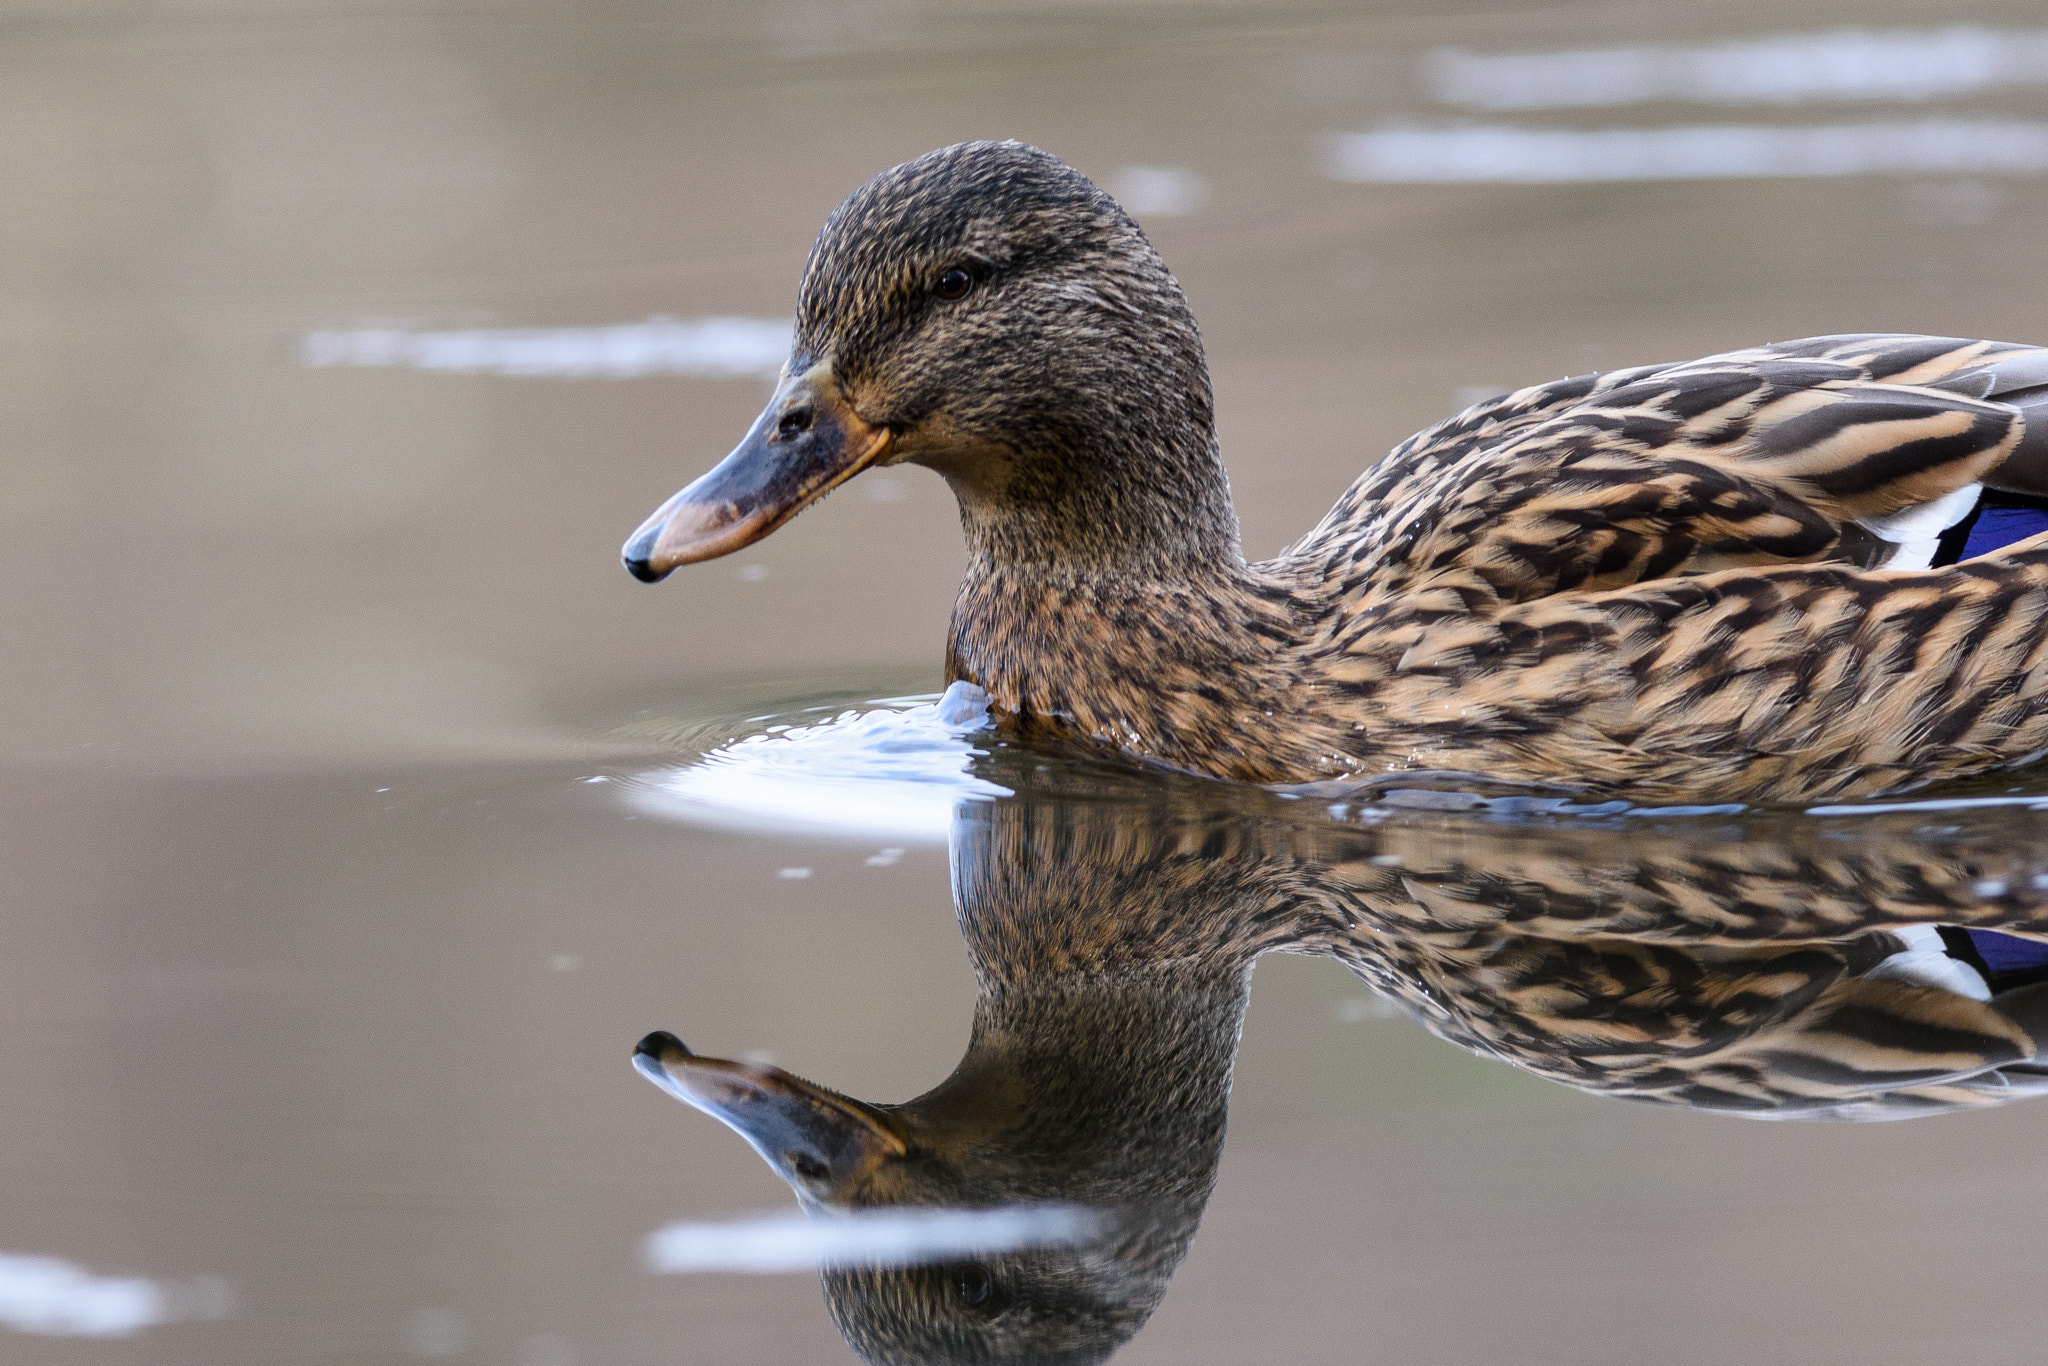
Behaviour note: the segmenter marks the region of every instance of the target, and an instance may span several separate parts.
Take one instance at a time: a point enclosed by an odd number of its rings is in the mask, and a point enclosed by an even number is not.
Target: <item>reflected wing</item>
[[[1866,939],[1802,945],[1767,956],[1700,958],[1671,946],[1506,937],[1482,946],[1484,965],[1435,963],[1421,974],[1430,987],[1415,1013],[1434,1032],[1567,1084],[1607,1094],[1771,1118],[1885,1118],[1996,1103],[2040,1092],[2028,1033],[1994,1005],[1943,989],[1863,974],[1857,959],[1887,952]]]
[[[1351,604],[1417,588],[1419,580],[1500,602],[1521,602],[1568,590],[1597,590],[1730,568],[1828,561],[1871,567],[1891,561],[1899,545],[1927,539],[1969,512],[1981,481],[2029,492],[2048,486],[2048,349],[1917,335],[1813,338],[1666,366],[1643,367],[1536,386],[1472,408],[1405,442],[1359,480],[1317,528],[1282,557],[1293,571],[1331,584]],[[2028,413],[2036,411],[2038,433],[2028,437]]]
[[[2002,995],[1987,1003],[1894,969],[1911,945],[1901,930],[1939,923],[1993,925],[2018,948],[2048,941],[2048,877],[2035,884],[2020,811],[1959,842],[1873,828],[1839,840],[1817,825],[1782,839],[1703,838],[1651,829],[1497,828],[1476,839],[1392,823],[1375,831],[1370,858],[1348,851],[1327,863],[1318,890],[1348,929],[1321,945],[1438,1035],[1583,1090],[1772,1117],[1887,1118],[2003,1102],[2048,1089],[2029,1032],[2041,1022],[2012,1015]]]

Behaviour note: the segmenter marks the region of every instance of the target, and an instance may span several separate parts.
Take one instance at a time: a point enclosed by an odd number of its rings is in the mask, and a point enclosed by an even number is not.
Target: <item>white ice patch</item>
[[[957,807],[962,801],[986,801],[1012,794],[967,771],[978,751],[968,738],[988,724],[986,693],[973,685],[958,681],[937,698],[844,711],[828,719],[748,737],[714,750],[687,767],[642,774],[637,782],[621,785],[627,801],[643,813],[711,828],[798,833],[857,840],[944,845]]]
[[[24,1334],[87,1337],[127,1337],[149,1326],[179,1321],[224,1319],[232,1315],[234,1295],[231,1286],[216,1276],[202,1276],[183,1281],[96,1275],[73,1263],[55,1257],[0,1253],[0,1324]]]
[[[656,375],[720,378],[741,377],[776,378],[791,350],[792,324],[789,320],[721,316],[682,320],[659,315],[641,322],[608,326],[417,331],[383,328],[311,332],[301,338],[300,358],[307,367],[387,367],[449,373],[519,377],[628,379]]]
[[[645,1247],[646,1264],[656,1273],[738,1272],[766,1274],[811,1271],[830,1266],[912,1266],[972,1256],[992,1256],[1031,1248],[1073,1246],[1091,1241],[1101,1234],[1105,1222],[1097,1212],[1068,1204],[1033,1204],[984,1209],[882,1208],[810,1216],[797,1212],[776,1212],[724,1223],[674,1223],[648,1236]]]
[[[1651,129],[1566,130],[1497,125],[1390,125],[1363,132],[1327,135],[1322,146],[1322,169],[1333,179],[1371,183],[1580,183],[1690,179],[1959,174],[2030,176],[2048,171],[2048,123],[2002,119],[1935,118],[1812,127],[1713,125]]]
[[[1858,519],[1861,526],[1897,547],[1880,566],[1889,570],[1915,570],[1929,568],[1943,533],[1963,520],[1975,507],[1982,490],[1981,484],[1971,483],[1929,503],[1911,506],[1885,516]]]
[[[2048,30],[1953,26],[1941,28],[1790,33],[1696,45],[1638,45],[1565,51],[1482,54],[1450,47],[1431,52],[1421,64],[1424,85],[1439,102],[1490,112],[1618,106],[1651,102],[1691,102],[1727,105],[1788,105],[1824,101],[1926,101],[1994,90],[2048,85]]]

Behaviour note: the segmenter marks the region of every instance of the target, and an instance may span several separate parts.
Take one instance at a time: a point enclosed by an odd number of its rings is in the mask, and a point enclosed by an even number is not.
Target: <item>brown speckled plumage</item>
[[[2032,1029],[2048,1044],[2048,1013],[2037,989],[1988,1002],[1871,971],[1900,949],[1900,928],[1948,923],[2048,941],[2048,862],[2026,810],[1984,813],[1969,836],[1927,829],[1914,814],[1838,827],[1817,820],[1774,831],[1755,822],[1716,832],[1639,822],[1396,819],[1352,828],[1298,815],[1282,803],[1264,813],[1185,792],[1172,804],[1022,801],[966,811],[956,847],[955,894],[985,992],[1001,979],[1118,970],[1131,978],[1197,964],[1247,964],[1268,951],[1335,956],[1441,1036],[1543,1076],[1601,1094],[1774,1116],[1883,1118],[1992,1103],[2048,1090]]]
[[[1964,840],[1912,830],[1910,820],[1849,832],[1813,822],[1777,833],[1742,827],[1718,837],[1656,828],[1383,828],[1361,836],[1318,835],[1288,875],[1306,881],[1319,916],[1341,928],[1303,933],[1303,947],[1340,958],[1440,1036],[1565,1084],[1605,1094],[1774,1117],[1887,1118],[1988,1104],[2048,1090],[2030,1030],[2048,1026],[2039,1001],[2019,1011],[1927,986],[1870,973],[1899,948],[1898,928],[1946,922],[2048,940],[2048,860],[2029,836],[2032,816],[2014,811]]]
[[[842,404],[888,446],[876,461],[922,463],[945,475],[959,497],[971,561],[952,621],[947,673],[984,686],[1017,733],[1245,782],[1292,783],[1415,769],[1481,770],[1508,780],[1561,781],[1650,797],[1699,795],[1785,801],[1887,792],[2021,762],[2048,750],[2048,546],[2038,538],[1950,569],[1873,569],[1892,547],[1869,525],[1978,482],[2035,494],[2048,488],[2048,349],[1912,335],[1820,338],[1537,385],[1472,408],[1406,441],[1367,470],[1315,530],[1273,560],[1248,565],[1239,550],[1199,333],[1180,289],[1134,222],[1086,179],[1045,153],[1012,142],[945,148],[877,176],[833,212],[813,252],[800,290],[796,349],[778,405]],[[973,281],[957,299],[942,282]]]
[[[1169,804],[1019,801],[964,815],[954,878],[963,923],[985,984],[1005,962],[1070,973],[1103,962],[1137,975],[1161,965],[1247,963],[1271,951],[1336,957],[1444,1038],[1574,1087],[1604,1094],[1775,1117],[1885,1118],[1994,1103],[2048,1090],[2031,1028],[2048,1039],[2048,1008],[2032,988],[2022,1010],[1871,972],[1897,950],[1900,928],[1948,923],[2048,941],[2048,863],[2029,811],[1983,812],[1968,836],[1929,828],[1914,814],[1837,826],[1816,819],[1777,829],[1756,820],[1721,831],[1638,822],[1402,818],[1346,827],[1278,802],[1264,811],[1183,791]]]

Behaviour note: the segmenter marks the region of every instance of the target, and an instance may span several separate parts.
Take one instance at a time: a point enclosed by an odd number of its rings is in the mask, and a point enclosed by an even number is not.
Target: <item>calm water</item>
[[[1521,7],[862,3],[565,7],[17,7],[0,32],[0,561],[6,569],[0,770],[9,888],[0,934],[0,1359],[30,1363],[820,1363],[850,1360],[810,1274],[659,1271],[660,1231],[796,1207],[788,1188],[742,1141],[634,1074],[634,1041],[663,1028],[707,1056],[777,1066],[868,1102],[905,1102],[954,1071],[993,981],[1044,986],[1022,1025],[1095,1041],[1048,1091],[1070,1109],[1065,1142],[987,1178],[1036,1201],[1144,1195],[1154,1251],[1104,1302],[1163,1299],[1119,1362],[2032,1362],[2040,1328],[2026,1289],[2048,1203],[2040,1117],[1972,1002],[1899,1024],[1899,992],[1829,1015],[1871,963],[1869,928],[1910,918],[2038,923],[2048,842],[2027,803],[1851,814],[1585,812],[1394,797],[1338,805],[1059,766],[979,741],[912,700],[932,691],[961,554],[949,498],[932,478],[873,474],[761,546],[646,590],[625,578],[615,548],[645,511],[728,449],[761,403],[806,246],[830,206],[878,168],[967,136],[1019,136],[1055,151],[1126,197],[1202,318],[1248,551],[1267,554],[1309,525],[1373,455],[1473,396],[1556,375],[1822,332],[1892,329],[2041,341],[2048,306],[2048,38],[2026,5]],[[1180,1036],[1065,984],[1032,926],[1066,918],[1133,965],[1168,962],[1189,922],[1218,931],[1203,952],[1254,972],[1233,1071],[1220,1156],[1194,1123],[1127,1130]],[[1702,1107],[1797,1095],[1806,1106],[1954,1109],[1898,1124],[1753,1124]],[[1081,1142],[1115,1132],[1177,1155],[1144,1175]],[[1227,1033],[1234,997],[1152,978],[1205,1003],[1187,1014]],[[1214,1085],[1170,1094],[1180,1113],[1221,1113]],[[2048,793],[2033,774],[1970,795]],[[1947,1072],[1913,1071],[1932,1039]]]

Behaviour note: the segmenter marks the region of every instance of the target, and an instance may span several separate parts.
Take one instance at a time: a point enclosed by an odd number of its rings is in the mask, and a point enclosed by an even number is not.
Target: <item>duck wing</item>
[[[1332,863],[1317,888],[1349,932],[1332,937],[1327,950],[1441,1037],[1583,1090],[1773,1117],[1885,1118],[1991,1104],[2048,1090],[2048,1071],[2035,1060],[2044,1022],[2039,982],[2048,945],[2041,893],[2026,876],[1990,885],[1990,872],[2007,872],[2007,830],[2025,823],[2017,810],[1961,843],[1920,836],[1842,840],[1809,825],[1769,838],[1712,841],[1650,829],[1504,828],[1479,841],[1391,823],[1377,831],[1376,854]],[[1941,924],[1972,946],[1959,957]]]
[[[1421,953],[1395,966],[1385,950],[1349,964],[1376,985],[1391,972],[1403,973],[1394,994],[1414,1018],[1440,1037],[1562,1083],[1597,1093],[1773,1118],[1884,1119],[1991,1105],[2048,1091],[2048,1083],[2026,1025],[1993,1000],[1889,974],[1871,962],[1898,947],[1891,935],[1876,934],[1849,941],[1794,944],[1741,955],[1701,955],[1672,944],[1508,936],[1483,940],[1452,954]]]
[[[1459,591],[1468,610],[1575,590],[1597,590],[1742,567],[1828,562],[1864,567],[1923,568],[1941,531],[1969,514],[1981,485],[2048,494],[2048,348],[1910,334],[1809,338],[1669,365],[1639,367],[1536,385],[1471,408],[1404,442],[1358,480],[1317,528],[1280,557],[1290,571],[1333,586],[1350,607],[1429,584]]]

